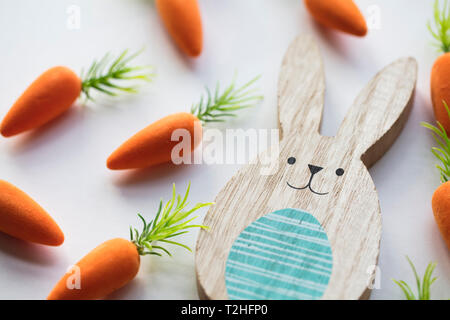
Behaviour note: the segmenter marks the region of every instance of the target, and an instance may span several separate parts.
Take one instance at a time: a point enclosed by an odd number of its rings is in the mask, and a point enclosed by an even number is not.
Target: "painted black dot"
[[[344,169],[340,168],[336,170],[336,175],[341,176],[344,174]]]
[[[294,157],[290,157],[288,160],[288,164],[292,165],[296,162],[296,158]]]

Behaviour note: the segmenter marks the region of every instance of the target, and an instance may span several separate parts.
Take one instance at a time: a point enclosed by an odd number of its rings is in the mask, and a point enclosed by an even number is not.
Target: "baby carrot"
[[[434,194],[432,198],[432,207],[435,219],[442,236],[446,243],[449,250],[450,248],[450,182],[447,182],[438,187]]]
[[[55,118],[67,110],[79,96],[82,88],[81,81],[75,73],[66,67],[55,67],[46,71],[34,81],[16,102],[7,114],[0,126],[0,132],[5,137],[10,137],[18,134],[41,126]]]
[[[130,235],[131,241],[119,238],[110,240],[105,242],[93,250],[75,265],[79,268],[80,288],[69,289],[68,285],[71,275],[67,274],[59,281],[46,299],[53,300],[88,300],[101,299],[130,282],[138,273],[140,265],[140,256],[149,255],[156,255],[160,256],[165,253],[171,256],[170,252],[155,242],[176,245],[192,250],[183,244],[173,241],[172,238],[188,232],[188,229],[196,227],[206,229],[206,226],[189,224],[197,217],[191,218],[190,216],[193,212],[203,207],[211,205],[211,203],[200,203],[186,211],[190,183],[184,197],[176,196],[175,186],[174,184],[172,198],[164,207],[161,200],[159,209],[154,220],[149,223],[139,214],[139,218],[143,221],[143,229],[140,234],[136,229],[130,228]]]
[[[189,56],[196,57],[201,54],[203,46],[203,36],[201,16],[197,0],[156,0],[156,7],[168,31],[176,43],[183,52]]]
[[[200,102],[191,109],[191,113],[179,113],[173,114],[161,119],[145,128],[133,136],[112,153],[107,160],[107,167],[112,170],[136,169],[148,167],[172,161],[172,149],[180,142],[172,141],[172,133],[177,129],[184,129],[189,132],[191,141],[191,150],[183,150],[183,152],[192,152],[200,142],[196,137],[201,137],[202,130],[202,125],[209,122],[223,122],[225,117],[231,117],[235,116],[234,111],[251,106],[263,97],[253,95],[254,91],[248,88],[260,77],[257,77],[240,88],[235,88],[234,82],[221,94],[218,85],[213,96],[208,89],[208,99],[201,98]]]
[[[436,45],[443,54],[436,60],[432,68],[430,85],[433,108],[436,120],[445,128],[446,132],[450,132],[450,119],[444,106],[443,101],[450,102],[450,37],[448,34],[450,30],[450,9],[448,5],[448,0],[444,1],[443,11],[440,11],[439,2],[436,0],[434,7],[434,21],[436,32],[429,22],[428,27],[433,36],[438,42]]]
[[[81,289],[69,289],[67,283],[71,274],[66,274],[56,285],[47,298],[49,300],[92,300],[102,298],[122,287],[132,280],[138,272],[140,265],[140,256],[136,246],[131,242],[122,238],[117,238],[105,242],[94,249],[83,258],[76,264],[80,271],[80,275]]]
[[[305,0],[305,5],[312,16],[321,24],[327,27],[357,36],[365,36],[367,33],[367,26],[364,17],[353,0]]]
[[[145,80],[149,81],[151,75],[139,72],[144,67],[129,67],[129,63],[137,54],[127,56],[127,51],[125,51],[107,67],[109,63],[109,54],[105,56],[102,60],[94,62],[85,76],[81,75],[82,80],[69,68],[60,66],[51,68],[38,77],[19,98],[6,115],[0,125],[0,133],[5,137],[10,137],[40,127],[61,115],[70,108],[82,93],[89,99],[92,99],[90,92],[91,89],[113,96],[119,91],[134,93],[137,88],[120,85],[119,81]]]
[[[6,181],[0,180],[0,231],[13,237],[30,242],[52,246],[60,246],[64,241],[64,235],[57,224],[43,208],[22,191]]]
[[[178,129],[183,129],[188,130],[190,137],[191,152],[198,146],[199,142],[195,137],[195,133],[201,136],[202,128],[200,120],[192,114],[183,112],[184,113],[176,113],[163,118],[148,126],[136,134],[120,146],[107,160],[107,167],[112,170],[136,169],[148,167],[163,163],[171,162],[172,150],[179,142],[171,140],[172,132]]]

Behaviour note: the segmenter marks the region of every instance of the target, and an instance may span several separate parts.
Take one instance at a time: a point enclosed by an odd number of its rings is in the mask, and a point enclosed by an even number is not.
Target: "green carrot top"
[[[448,4],[448,0],[444,0],[444,4],[441,11],[438,0],[435,0],[434,9],[434,27],[431,22],[428,22],[428,28],[432,35],[436,41],[435,46],[439,48],[439,50],[445,53],[450,52],[450,33],[449,35],[450,27],[450,8]]]
[[[443,125],[437,120],[437,126],[435,126],[425,122],[421,122],[422,126],[430,130],[432,135],[434,139],[438,145],[438,147],[432,147],[431,152],[432,150],[433,155],[442,163],[440,165],[436,165],[436,167],[439,171],[441,176],[441,182],[444,183],[450,180],[450,140]],[[450,110],[446,102],[443,101],[444,106],[446,109],[450,118]]]
[[[240,87],[236,87],[236,76],[232,79],[232,83],[221,92],[219,83],[217,84],[213,95],[210,89],[206,87],[206,98],[202,96],[199,103],[192,106],[191,113],[197,117],[202,123],[217,122],[224,122],[226,117],[235,117],[235,112],[238,110],[251,107],[263,98],[263,96],[256,94],[256,90],[251,88],[254,83],[261,77],[259,75]]]
[[[401,289],[405,295],[408,300],[430,300],[430,287],[437,279],[436,277],[432,278],[432,274],[436,266],[436,263],[430,263],[427,267],[422,281],[419,277],[415,267],[411,260],[407,257],[406,257],[413,271],[415,277],[417,288],[418,293],[417,298],[414,294],[410,286],[406,282],[402,280],[398,281],[397,280],[393,280]]]
[[[214,203],[199,203],[189,210],[186,209],[188,205],[187,200],[190,189],[190,182],[183,198],[179,195],[176,195],[175,185],[173,185],[172,199],[163,206],[163,201],[161,200],[155,219],[147,223],[145,219],[139,214],[138,215],[143,223],[143,228],[141,232],[130,226],[130,236],[131,240],[137,247],[140,255],[163,255],[156,250],[164,252],[170,256],[172,254],[166,249],[156,244],[158,242],[180,246],[190,251],[189,247],[181,243],[169,240],[177,236],[187,233],[189,228],[195,228],[208,229],[208,227],[201,225],[195,225],[190,223],[198,217],[190,217],[191,214],[200,208],[212,205]]]
[[[154,76],[151,66],[130,66],[131,61],[137,57],[142,51],[129,55],[128,50],[124,50],[117,58],[113,59],[108,52],[100,61],[95,60],[85,75],[83,70],[81,74],[82,82],[82,91],[88,100],[93,100],[90,91],[92,89],[101,92],[110,96],[117,96],[118,92],[137,93],[137,87],[129,84],[130,82],[143,81],[150,82]]]

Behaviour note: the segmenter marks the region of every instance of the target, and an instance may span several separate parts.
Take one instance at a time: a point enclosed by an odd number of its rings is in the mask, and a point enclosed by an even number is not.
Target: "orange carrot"
[[[180,246],[189,250],[192,250],[183,244],[172,241],[173,237],[187,232],[189,228],[197,227],[205,229],[205,226],[188,224],[194,219],[189,217],[191,213],[203,207],[211,205],[211,203],[200,203],[189,210],[185,210],[190,188],[190,184],[184,197],[176,196],[175,185],[173,189],[172,199],[163,207],[162,201],[154,220],[148,224],[140,214],[139,216],[143,223],[143,229],[140,234],[136,229],[130,228],[131,241],[119,238],[107,241],[93,250],[76,264],[77,268],[73,268],[74,274],[69,273],[62,277],[46,299],[53,300],[86,300],[101,299],[130,282],[138,274],[140,263],[140,256],[149,255],[156,255],[161,256],[161,252],[171,255],[166,249],[156,244],[156,241]],[[77,280],[79,287],[76,286]]]
[[[22,191],[8,182],[0,180],[0,231],[13,237],[30,242],[52,246],[60,246],[64,241],[64,235],[56,223],[43,208]]]
[[[190,140],[190,150],[181,149],[181,153],[185,152],[190,154],[198,145],[201,141],[201,136],[203,129],[201,125],[210,122],[220,122],[224,121],[224,117],[232,117],[234,111],[252,106],[253,103],[262,98],[261,96],[249,96],[254,90],[246,90],[259,78],[257,77],[240,88],[235,88],[234,82],[221,94],[217,85],[215,95],[211,95],[209,89],[207,99],[201,98],[201,102],[192,108],[191,113],[177,113],[161,119],[145,128],[133,136],[112,153],[107,160],[107,167],[112,170],[137,169],[153,166],[159,164],[170,162],[172,160],[172,152],[179,141],[172,141],[172,135],[175,130],[180,129],[188,130]],[[180,154],[184,157],[189,154]]]
[[[156,0],[156,6],[161,17],[168,31],[176,43],[183,52],[189,56],[196,57],[201,54],[203,46],[203,36],[201,16],[197,0]]]
[[[18,134],[41,126],[62,114],[72,105],[81,93],[82,83],[78,76],[72,71],[65,67],[54,67],[45,72],[33,82],[29,88],[24,93],[16,102],[5,117],[0,127],[1,134],[5,137],[10,137]]]
[[[108,70],[105,70],[109,58],[108,54],[100,61],[93,64],[83,80],[78,77],[74,72],[67,68],[59,66],[50,69],[45,72],[34,81],[14,104],[5,117],[0,125],[0,133],[5,137],[10,137],[42,126],[61,115],[70,108],[83,92],[89,100],[90,97],[90,88],[112,96],[116,95],[117,91],[135,92],[135,88],[131,87],[124,87],[110,81],[119,80],[151,80],[148,74],[140,74],[134,75],[131,73],[141,69],[139,67],[131,68],[126,64],[137,55],[126,57],[127,51],[125,51],[113,62]]]
[[[434,214],[435,219],[439,229],[446,243],[448,248],[450,249],[450,182],[446,182],[439,187],[437,189],[434,193],[432,200],[432,206]]]
[[[436,60],[433,66],[431,74],[431,95],[434,113],[435,117],[438,122],[442,124],[446,132],[450,133],[450,119],[444,106],[444,101],[450,102],[450,53],[445,53]]]
[[[331,28],[347,33],[358,36],[365,36],[367,33],[367,25],[364,17],[353,0],[305,0],[306,7],[315,20],[325,26]]]
[[[171,161],[171,157],[172,149],[180,142],[171,140],[172,132],[178,129],[184,129],[189,132],[191,140],[190,144],[192,152],[200,141],[195,141],[195,134],[201,135],[202,129],[201,123],[197,117],[189,113],[177,113],[161,119],[145,128],[132,137],[117,149],[107,160],[107,167],[112,170],[134,169],[147,167]]]
[[[133,279],[138,272],[140,264],[140,256],[136,246],[128,240],[117,238],[105,242],[97,247],[79,261],[76,265],[79,268],[81,289],[69,289],[67,284],[70,280],[71,274],[67,273],[56,285],[49,295],[47,299],[52,300],[89,300],[98,299],[106,296],[125,285]]]
[[[436,0],[434,7],[435,19],[434,23],[435,25],[435,31],[429,22],[428,27],[434,38],[438,41],[436,45],[444,54],[439,57],[435,62],[432,68],[430,85],[433,108],[436,120],[443,126],[447,133],[450,133],[450,119],[444,106],[444,102],[450,103],[450,38],[449,34],[450,30],[450,9],[446,0],[442,13],[440,10],[438,1]]]

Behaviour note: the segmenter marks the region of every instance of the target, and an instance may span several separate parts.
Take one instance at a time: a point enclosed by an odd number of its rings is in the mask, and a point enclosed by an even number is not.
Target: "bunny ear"
[[[290,46],[284,58],[280,73],[278,89],[278,113],[281,135],[283,136],[288,132],[317,132],[318,135],[321,121],[324,102],[325,86],[325,80],[322,60],[319,49],[312,37],[308,36],[298,36]]]
[[[353,151],[362,156],[364,162],[368,168],[377,161],[389,148],[400,133],[407,119],[410,110],[417,77],[417,61],[413,58],[404,58],[398,60],[386,67],[374,77],[358,96],[339,129],[337,137],[340,139],[344,139]]]

